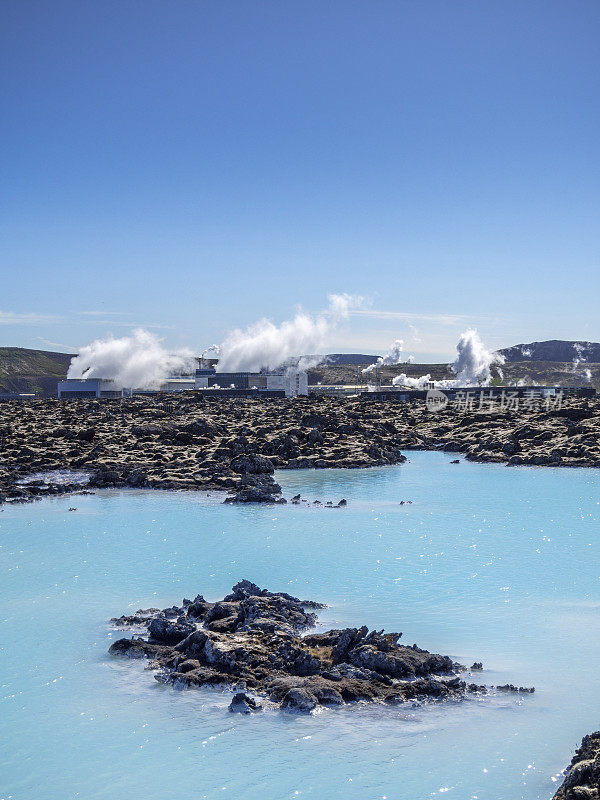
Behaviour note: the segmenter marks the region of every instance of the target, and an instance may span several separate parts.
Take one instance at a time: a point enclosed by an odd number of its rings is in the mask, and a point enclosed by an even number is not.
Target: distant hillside
[[[566,342],[558,340],[519,345],[499,351],[508,359],[502,370],[506,384],[521,380],[528,383],[569,386],[586,384],[585,369],[590,369],[590,384],[600,390],[600,344],[585,342]],[[58,381],[64,379],[73,356],[69,354],[21,348],[0,347],[0,392],[34,392],[41,396],[56,396]],[[327,362],[309,370],[309,383],[313,385],[318,383],[355,385],[357,378],[357,366],[366,366],[375,362],[378,356],[355,354],[332,354]],[[381,368],[378,376],[384,385],[391,383],[392,378],[403,372],[414,378],[429,373],[434,380],[449,379],[455,377],[447,364],[403,364]],[[546,352],[559,353],[564,357],[548,359],[542,357]],[[573,359],[583,359],[585,363],[575,367]],[[367,378],[359,372],[359,382],[366,382]],[[532,355],[524,357],[523,349]]]
[[[0,347],[0,392],[35,392],[43,396],[55,396],[57,392],[57,383],[66,377],[68,367],[73,356],[69,354],[30,349],[11,347]]]
[[[328,354],[325,358],[327,359],[327,363],[331,365],[358,365],[371,364],[376,362],[379,356],[375,355],[353,354]]]
[[[548,340],[540,342],[534,342],[527,344],[520,344],[497,351],[505,357],[508,362],[521,361],[569,362],[576,360],[594,363],[600,363],[600,343],[581,341]]]
[[[327,364],[333,366],[349,366],[347,365],[359,366],[375,363],[380,356],[354,353],[334,353],[332,354],[310,354],[288,358],[284,363],[285,366],[291,365],[296,366],[301,362]]]
[[[356,385],[357,376],[360,384],[365,384],[375,379],[372,372],[368,377],[362,374],[361,368],[373,364],[376,358],[367,356],[365,361],[358,365],[348,364],[336,364],[324,363],[308,370],[308,381],[310,385],[322,384],[329,385]],[[425,374],[430,374],[433,380],[443,380],[455,377],[448,364],[401,364],[390,366],[381,367],[378,371],[380,382],[385,385],[390,384],[393,377],[405,372],[409,377],[417,378]]]
[[[575,367],[572,361],[553,362],[528,360],[510,361],[501,367],[502,379],[497,368],[493,368],[492,372],[498,383],[514,384],[520,381],[529,384],[571,386],[591,385],[600,390],[600,363],[588,363]],[[455,375],[448,364],[425,364],[405,364],[382,367],[379,371],[379,378],[382,385],[389,385],[395,376],[405,372],[410,377],[416,378],[429,373],[433,380],[455,379]],[[336,385],[345,384],[355,386],[357,379],[357,367],[350,365],[333,365],[323,364],[308,370],[309,384],[313,385],[318,384]],[[374,380],[373,374],[365,376],[358,370],[359,384]],[[589,381],[584,372],[588,368],[590,372]],[[365,366],[373,362],[364,362]]]

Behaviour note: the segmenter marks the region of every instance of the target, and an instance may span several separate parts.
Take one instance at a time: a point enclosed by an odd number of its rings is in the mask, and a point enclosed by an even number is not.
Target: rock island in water
[[[328,706],[361,700],[393,703],[422,699],[462,699],[469,693],[485,693],[488,688],[460,679],[466,668],[447,656],[431,653],[418,647],[397,644],[401,634],[369,631],[366,627],[302,634],[317,623],[316,609],[325,607],[312,601],[304,601],[284,593],[271,593],[244,579],[221,602],[209,603],[201,595],[165,610],[149,609],[111,620],[118,627],[145,627],[148,636],[118,639],[109,649],[112,655],[149,658],[157,680],[182,688],[209,685],[226,685],[238,690],[229,710],[249,713],[260,708],[260,703],[247,693],[256,693],[285,710],[309,712],[321,705]],[[503,685],[499,690],[529,693],[534,690]],[[481,670],[481,664],[474,664],[472,669]]]

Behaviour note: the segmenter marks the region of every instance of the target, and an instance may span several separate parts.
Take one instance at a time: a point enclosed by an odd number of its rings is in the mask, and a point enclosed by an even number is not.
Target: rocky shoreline
[[[188,490],[226,490],[234,502],[274,502],[280,499],[280,489],[272,478],[273,469],[316,468],[361,468],[403,463],[406,450],[423,449],[461,453],[473,461],[559,466],[600,467],[600,400],[567,399],[559,410],[488,411],[447,409],[433,415],[420,403],[363,402],[356,398],[240,399],[209,399],[190,393],[167,397],[136,397],[122,401],[100,400],[0,402],[0,502],[23,502],[43,496],[81,490],[81,485],[42,482],[24,484],[20,481],[34,473],[56,470],[84,470],[91,474],[89,488],[123,487]]]
[[[576,751],[570,764],[566,770],[563,782],[553,797],[553,800],[597,800],[600,796],[600,730],[584,737],[580,746]]]
[[[236,691],[229,710],[251,713],[263,707],[254,694],[283,710],[309,713],[319,706],[336,706],[361,700],[394,704],[412,700],[460,700],[471,694],[487,693],[488,687],[460,678],[467,668],[446,657],[416,647],[397,644],[402,634],[370,631],[365,627],[304,634],[317,623],[316,610],[325,606],[313,601],[303,601],[286,593],[271,593],[244,579],[221,602],[209,603],[200,594],[193,600],[184,600],[181,607],[139,610],[136,614],[113,619],[112,623],[118,628],[131,627],[145,630],[145,635],[119,639],[112,644],[109,651],[112,655],[151,659],[150,668],[156,671],[155,680],[181,688],[215,685],[226,686]],[[508,685],[495,688],[501,691],[531,693],[533,689]],[[478,672],[483,666],[477,662],[471,669]]]

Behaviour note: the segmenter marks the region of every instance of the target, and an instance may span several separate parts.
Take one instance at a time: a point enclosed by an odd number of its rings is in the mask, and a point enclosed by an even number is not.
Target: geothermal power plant
[[[253,372],[219,372],[206,359],[200,358],[198,367],[193,375],[170,376],[155,389],[147,389],[131,387],[121,387],[111,378],[69,378],[58,383],[58,398],[69,399],[91,397],[111,399],[138,394],[153,394],[169,392],[191,391],[228,396],[296,397],[302,395],[308,395],[308,376],[306,371],[291,367]]]
[[[330,317],[314,320],[302,315],[278,327],[264,321],[244,331],[235,331],[220,345],[211,345],[198,357],[188,350],[168,351],[155,335],[143,329],[136,329],[129,337],[98,339],[82,348],[76,355],[56,354],[55,358],[70,359],[50,391],[42,389],[43,394],[66,400],[92,398],[109,400],[133,396],[187,392],[212,398],[293,398],[311,395],[340,397],[359,396],[366,402],[405,402],[426,397],[430,390],[442,391],[449,398],[485,388],[496,393],[510,389],[511,397],[524,397],[530,392],[546,398],[561,390],[566,395],[593,396],[598,386],[600,346],[589,342],[537,342],[496,351],[488,350],[474,329],[465,330],[456,344],[456,358],[452,364],[415,364],[413,356],[404,352],[402,339],[395,339],[383,355],[348,354],[300,355],[317,351],[323,331],[331,327]],[[34,399],[47,379],[43,374],[31,374],[22,390],[0,394],[0,399]],[[561,363],[553,363],[549,356],[561,356]]]
[[[465,398],[470,402],[482,403],[486,400],[502,402],[534,396],[547,399],[555,396],[560,392],[561,396],[594,397],[597,391],[591,386],[545,386],[536,384],[498,385],[490,387],[488,379],[477,382],[459,374],[455,380],[432,381],[428,374],[414,380],[403,374],[394,378],[390,384],[382,384],[379,377],[379,367],[385,363],[382,357],[366,368],[356,370],[356,383],[341,385],[309,384],[307,371],[294,366],[286,366],[271,370],[222,372],[217,371],[218,360],[200,357],[194,374],[169,376],[155,388],[122,387],[114,378],[98,377],[68,378],[58,383],[58,397],[64,400],[86,398],[113,399],[135,396],[159,395],[186,391],[213,398],[292,398],[311,395],[323,395],[343,397],[358,396],[366,402],[408,402],[425,399],[431,390],[441,389],[450,401]],[[344,358],[347,364],[353,364],[353,359],[365,357],[350,354]]]

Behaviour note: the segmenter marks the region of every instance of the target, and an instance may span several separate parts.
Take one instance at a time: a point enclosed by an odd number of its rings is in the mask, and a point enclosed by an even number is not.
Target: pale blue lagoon
[[[555,781],[584,733],[600,728],[597,676],[600,653],[600,472],[451,462],[452,454],[418,453],[402,466],[356,471],[300,471],[279,473],[286,497],[299,492],[311,500],[348,499],[347,509],[225,506],[220,495],[128,491],[52,499],[0,511],[0,796],[1,800],[58,800],[85,799],[180,800],[184,798],[271,800],[303,798],[363,800],[421,800],[438,796],[466,800],[548,800],[557,786]],[[241,578],[330,604],[321,615],[322,627],[359,625],[403,631],[403,641],[450,655],[465,665],[481,660],[486,668],[477,681],[536,686],[534,696],[494,695],[457,704],[389,707],[357,705],[304,717],[271,710],[248,718],[228,713],[229,692],[211,689],[179,691],[158,684],[143,663],[109,657],[106,651],[116,636],[108,618],[149,606],[167,606],[199,592],[217,600]]]

